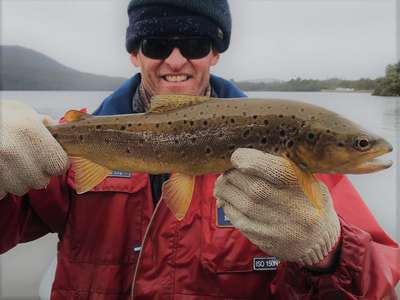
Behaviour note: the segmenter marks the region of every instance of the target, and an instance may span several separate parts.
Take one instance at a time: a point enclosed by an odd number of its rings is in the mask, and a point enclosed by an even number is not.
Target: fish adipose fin
[[[170,179],[166,181],[163,185],[162,192],[162,197],[165,202],[167,206],[175,216],[177,220],[181,221],[184,217],[190,205],[192,198],[194,189],[195,177],[178,173],[175,173],[171,175]]]
[[[161,113],[173,110],[180,108],[189,106],[209,101],[212,99],[206,96],[199,96],[177,95],[158,95],[151,98],[150,104],[150,108],[149,112],[157,113]]]
[[[290,160],[291,166],[292,166],[294,170],[299,184],[303,190],[306,197],[310,200],[314,207],[320,211],[321,209],[322,197],[323,197],[319,182],[318,181],[312,173],[308,173],[300,169],[296,164],[291,161]]]
[[[70,157],[71,164],[73,169],[75,173],[75,177],[76,193],[81,194],[87,192],[94,188],[94,187],[100,183],[108,176],[112,174],[112,171],[107,168],[97,164],[89,160],[79,157]]]
[[[90,117],[92,117],[93,116],[89,114],[81,111],[75,110],[70,110],[66,112],[63,118],[65,122],[72,122],[86,119]]]

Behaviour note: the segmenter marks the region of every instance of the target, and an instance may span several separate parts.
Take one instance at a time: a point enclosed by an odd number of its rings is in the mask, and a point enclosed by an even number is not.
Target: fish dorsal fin
[[[66,112],[63,118],[66,122],[73,122],[75,121],[87,119],[87,118],[92,117],[90,114],[80,111],[76,110],[70,110]]]
[[[293,168],[297,178],[299,184],[303,190],[306,196],[311,202],[316,209],[320,212],[321,208],[322,199],[323,197],[320,185],[318,181],[312,173],[310,173],[306,172],[299,168],[296,164],[291,161],[290,162],[290,163]]]
[[[103,181],[106,177],[112,174],[112,171],[107,168],[97,164],[91,161],[81,157],[70,157],[71,164],[73,169],[75,173],[75,177],[76,193],[80,194],[84,193],[92,189],[97,185]]]
[[[165,202],[167,206],[175,216],[177,220],[181,221],[184,217],[190,205],[192,198],[194,189],[195,177],[178,173],[174,173],[163,185],[162,192],[162,197]]]
[[[153,96],[151,99],[149,112],[158,113],[166,112],[180,108],[189,106],[209,101],[212,99],[206,96],[200,96],[178,95],[159,95],[157,96]]]

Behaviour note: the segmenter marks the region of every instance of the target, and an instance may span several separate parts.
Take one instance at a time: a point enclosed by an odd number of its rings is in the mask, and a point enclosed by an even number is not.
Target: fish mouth
[[[371,173],[383,170],[389,168],[394,163],[390,160],[383,159],[379,157],[390,152],[394,149],[389,144],[388,146],[371,152],[367,152],[356,160],[349,161],[335,169],[341,173],[352,174],[362,174]]]

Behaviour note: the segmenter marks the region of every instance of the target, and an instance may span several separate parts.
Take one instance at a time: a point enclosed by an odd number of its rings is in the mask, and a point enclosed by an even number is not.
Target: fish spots
[[[101,125],[97,125],[94,127],[98,130],[102,128],[102,126]]]
[[[246,129],[243,133],[243,135],[242,133],[243,138],[248,138],[250,134],[250,129]]]
[[[312,143],[310,144],[315,144],[317,139],[317,135],[316,134],[312,132],[308,132],[306,135],[306,138],[307,142]]]
[[[168,125],[172,125],[172,122],[170,121],[167,122]]]
[[[212,154],[212,148],[208,146],[205,148],[205,154],[210,155]]]
[[[142,125],[143,124],[139,122],[137,125],[139,126],[137,127],[141,127]]]
[[[235,119],[233,118],[231,118],[230,121],[233,125],[235,123]]]
[[[194,121],[189,121],[190,126],[193,126],[194,125]]]
[[[124,125],[123,124],[120,128],[120,130],[126,130],[126,126]]]
[[[259,117],[257,115],[253,115],[253,119],[255,120]]]
[[[265,119],[263,122],[265,126],[268,126],[269,124],[269,120]]]
[[[268,137],[262,137],[262,140],[261,138],[260,143],[264,145],[267,144],[268,139],[266,138]]]
[[[206,120],[204,120],[203,123],[204,126],[208,126],[208,121]]]
[[[192,137],[191,140],[192,143],[195,144],[197,140],[197,138],[196,137]]]
[[[279,113],[278,118],[282,119],[284,117],[281,113],[280,115]]]
[[[159,122],[158,124],[157,122],[155,125],[156,128],[159,128],[160,126]]]

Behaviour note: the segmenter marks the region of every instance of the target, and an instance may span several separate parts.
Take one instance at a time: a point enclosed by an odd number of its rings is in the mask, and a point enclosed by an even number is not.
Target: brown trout
[[[391,162],[381,161],[375,158],[392,151],[392,146],[382,138],[371,133],[352,122],[333,112],[320,107],[300,102],[277,99],[220,99],[194,96],[171,95],[152,97],[150,112],[138,114],[103,116],[93,116],[77,111],[70,111],[64,116],[68,123],[47,127],[71,158],[78,193],[87,192],[107,177],[114,170],[152,173],[150,174],[172,173],[171,178],[163,185],[163,199],[179,221],[183,218],[192,198],[195,176],[210,173],[221,173],[231,168],[230,155],[238,148],[253,148],[286,158],[290,162],[307,197],[319,208],[322,195],[317,180],[312,173],[349,173],[356,174],[374,172],[390,167]]]

